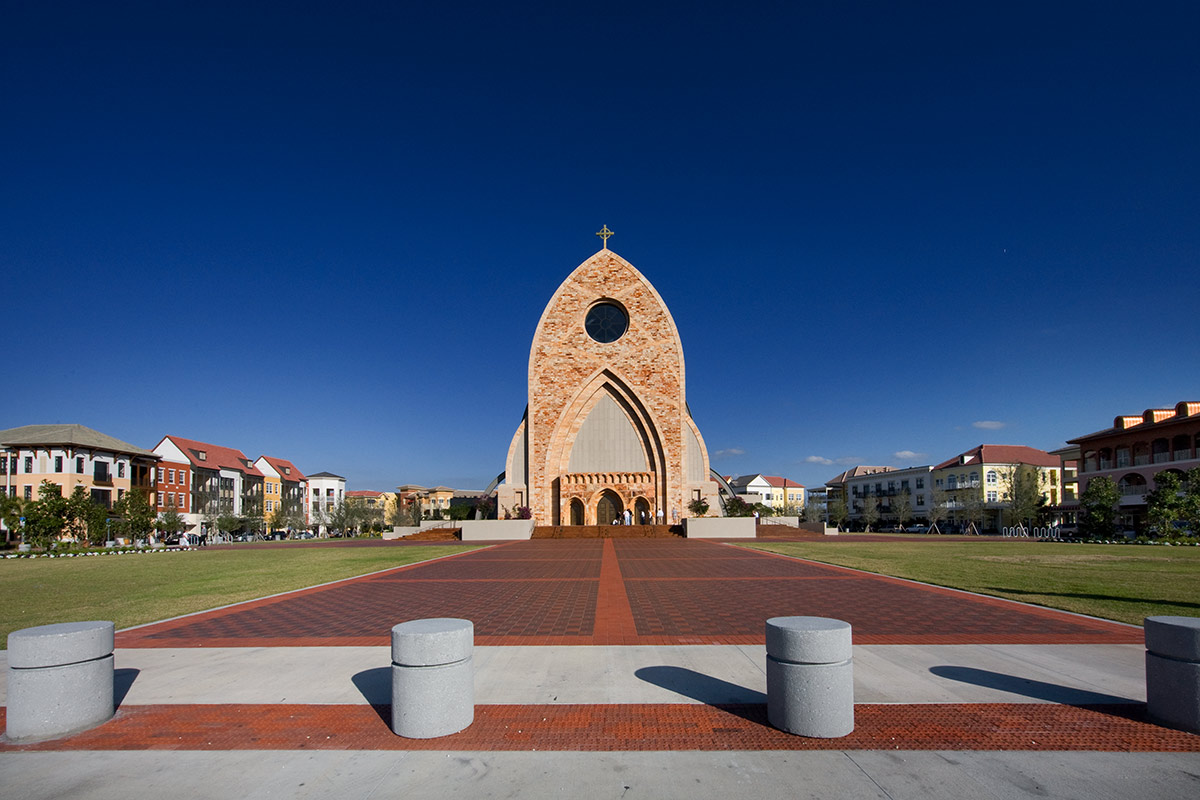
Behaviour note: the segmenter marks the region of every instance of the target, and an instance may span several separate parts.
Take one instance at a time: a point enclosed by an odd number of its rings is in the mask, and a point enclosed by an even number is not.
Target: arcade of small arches
[[[1200,433],[1194,434],[1187,433],[1169,437],[1159,437],[1152,440],[1143,440],[1115,446],[1087,450],[1082,453],[1082,472],[1086,473],[1116,469],[1147,466],[1194,460],[1200,452]]]
[[[626,508],[630,511],[633,523],[653,524],[659,509],[655,476],[648,472],[564,473],[559,482],[560,518],[571,525],[605,525],[621,521]]]

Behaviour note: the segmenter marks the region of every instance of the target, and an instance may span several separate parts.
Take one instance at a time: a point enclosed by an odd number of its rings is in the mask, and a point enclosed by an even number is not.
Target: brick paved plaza
[[[474,621],[477,645],[761,644],[765,619],[775,616],[804,615],[840,618],[852,623],[856,644],[941,644],[1142,643],[1139,628],[770,554],[720,543],[682,540],[595,539],[512,542],[439,560],[119,633],[117,647],[330,646],[386,645],[391,625],[413,618],[460,617]]]
[[[775,615],[835,616],[853,624],[855,645],[1140,645],[1140,628],[755,551],[724,543],[677,540],[596,540],[514,542],[125,631],[117,635],[117,649],[387,647],[391,625],[410,619],[445,616],[472,619],[478,646],[597,646],[762,645],[764,619]],[[300,750],[804,750],[808,749],[1200,751],[1200,737],[1148,723],[1143,704],[981,703],[860,703],[856,708],[856,731],[844,739],[818,740],[786,735],[766,725],[764,705],[740,703],[479,704],[474,725],[462,733],[430,741],[403,740],[389,732],[387,704],[189,703],[124,705],[110,723],[73,737],[34,745],[0,745],[0,750]],[[238,681],[271,681],[270,675],[245,674]]]

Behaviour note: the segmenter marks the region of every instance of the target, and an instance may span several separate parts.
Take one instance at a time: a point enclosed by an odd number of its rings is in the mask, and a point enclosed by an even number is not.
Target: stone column
[[[410,738],[434,738],[459,732],[472,724],[474,715],[473,652],[473,623],[468,620],[448,618],[411,620],[392,627],[392,731],[398,735]]]
[[[114,689],[114,623],[108,620],[54,624],[14,631],[7,638],[8,654],[6,732],[9,738],[16,741],[55,738],[92,728],[110,719],[115,712]]]
[[[768,719],[773,726],[790,733],[817,738],[838,738],[852,733],[854,726],[851,624],[839,620],[816,617],[798,616],[770,618],[766,623]]]
[[[1156,616],[1146,618],[1144,623],[1146,654],[1147,710],[1151,718],[1171,727],[1200,734],[1200,618],[1177,616]]]

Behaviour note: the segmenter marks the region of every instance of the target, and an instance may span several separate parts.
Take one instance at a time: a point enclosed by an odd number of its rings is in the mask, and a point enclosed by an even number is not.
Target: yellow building
[[[1017,524],[1007,513],[1011,506],[1007,493],[1012,476],[1019,466],[1027,465],[1037,469],[1038,486],[1047,507],[1058,505],[1061,497],[1061,461],[1058,457],[1032,447],[1001,445],[981,445],[933,467],[932,475],[935,491],[944,493],[949,526],[966,526],[973,522],[981,528],[981,532],[996,531],[1005,526]]]

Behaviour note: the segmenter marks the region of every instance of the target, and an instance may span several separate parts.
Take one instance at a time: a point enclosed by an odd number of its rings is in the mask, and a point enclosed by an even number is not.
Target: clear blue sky
[[[0,14],[0,248],[6,365],[0,426],[75,421],[148,448],[168,433],[292,459],[302,470],[345,474],[351,488],[384,490],[406,482],[481,488],[497,473],[526,401],[528,348],[540,313],[561,280],[601,245],[593,232],[611,226],[611,248],[635,264],[662,293],[684,338],[689,403],[720,472],[781,474],[817,486],[851,463],[907,465],[940,461],[981,442],[1053,448],[1127,413],[1200,397],[1200,277],[1200,3],[1182,2],[889,3],[825,2],[605,4],[40,2],[7,2]]]

